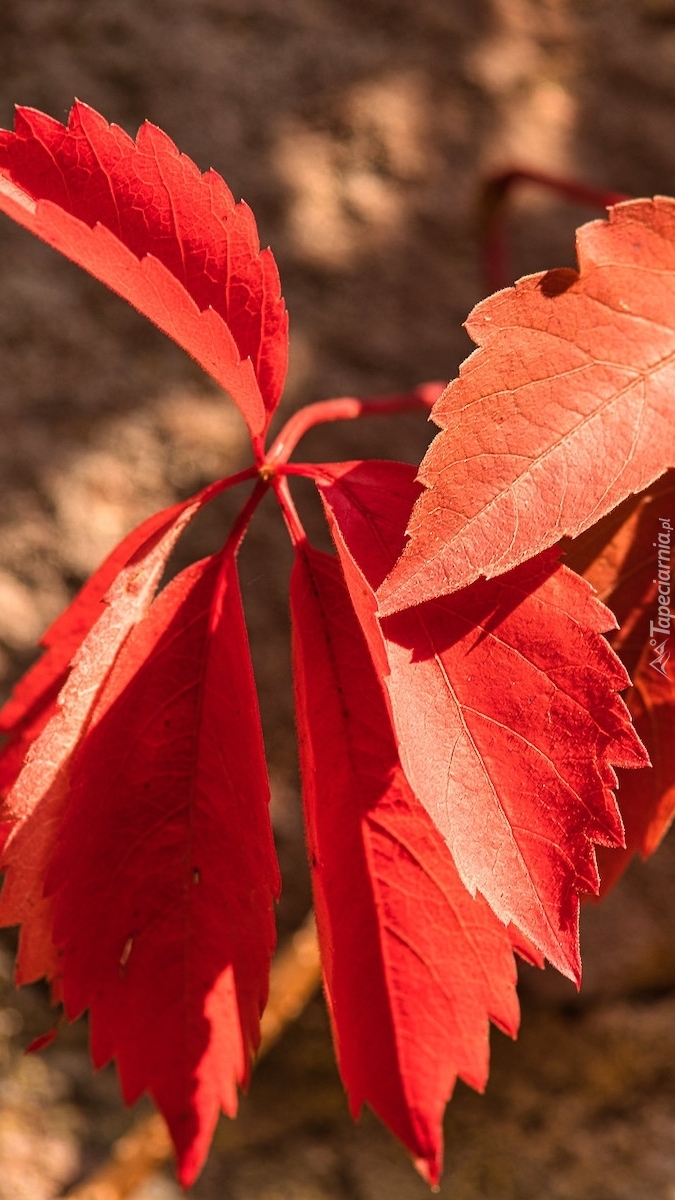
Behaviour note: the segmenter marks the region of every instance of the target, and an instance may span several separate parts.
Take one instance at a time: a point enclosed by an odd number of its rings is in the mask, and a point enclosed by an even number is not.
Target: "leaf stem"
[[[596,188],[577,181],[556,177],[543,172],[519,168],[506,171],[488,179],[483,186],[479,202],[480,239],[482,247],[484,277],[488,294],[504,288],[511,282],[507,259],[505,220],[506,201],[514,186],[523,183],[532,183],[548,189],[571,201],[604,209],[630,198],[628,194]]]
[[[301,463],[282,464],[279,470],[280,477],[290,477],[294,476],[319,481],[327,479],[324,468],[324,464],[300,462]]]
[[[291,416],[279,434],[270,450],[264,465],[271,472],[278,466],[287,462],[301,438],[314,426],[331,421],[356,419],[365,416],[379,416],[414,410],[428,411],[446,386],[444,382],[434,381],[422,384],[409,392],[389,395],[363,400],[352,397],[345,397],[319,402],[303,407]]]
[[[293,545],[296,549],[307,542],[307,536],[292,498],[288,482],[285,477],[275,475],[272,480],[272,485],[280,505],[289,534]]]
[[[224,558],[229,555],[236,556],[250,521],[261,500],[270,487],[269,481],[258,476],[258,467],[252,467],[248,478],[257,477],[257,482],[235,520],[231,528],[223,547],[222,552]]]
[[[241,483],[256,479],[259,479],[259,469],[257,465],[252,465],[235,474],[222,478],[209,485],[199,494],[202,504],[205,504],[228,489]]]
[[[208,632],[213,633],[218,625],[222,610],[225,591],[227,587],[229,562],[235,559],[253,514],[270,486],[269,481],[259,476],[257,468],[251,468],[258,477],[257,482],[236,518],[220,552],[220,565],[217,580],[212,597]]]

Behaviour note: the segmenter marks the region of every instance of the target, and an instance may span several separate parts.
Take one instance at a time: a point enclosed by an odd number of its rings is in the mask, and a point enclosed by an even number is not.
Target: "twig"
[[[303,924],[283,949],[276,956],[272,964],[268,1002],[261,1020],[261,1041],[256,1062],[273,1046],[288,1025],[298,1017],[317,989],[321,975],[320,961],[314,914],[310,912]],[[156,1113],[137,1122],[132,1129],[114,1144],[108,1161],[85,1181],[67,1193],[64,1200],[123,1200],[172,1156],[172,1145],[166,1124],[160,1114]]]

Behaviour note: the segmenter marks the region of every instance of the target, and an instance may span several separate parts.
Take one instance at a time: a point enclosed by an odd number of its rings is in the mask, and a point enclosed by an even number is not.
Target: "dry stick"
[[[314,994],[320,982],[321,971],[314,913],[310,912],[303,924],[273,960],[268,1001],[261,1020],[261,1041],[256,1062],[275,1044],[287,1025],[297,1018]],[[166,1124],[159,1112],[141,1120],[113,1146],[109,1160],[87,1180],[67,1193],[66,1200],[123,1200],[172,1156],[172,1144]]]

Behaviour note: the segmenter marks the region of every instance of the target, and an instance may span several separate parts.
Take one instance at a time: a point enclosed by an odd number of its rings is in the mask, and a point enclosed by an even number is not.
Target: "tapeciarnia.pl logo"
[[[648,665],[660,673],[664,678],[668,678],[666,667],[670,657],[668,646],[672,620],[671,605],[671,547],[672,527],[669,518],[659,518],[660,529],[657,535],[657,541],[653,544],[657,550],[657,575],[654,581],[657,585],[657,619],[650,621],[650,644],[655,654]]]

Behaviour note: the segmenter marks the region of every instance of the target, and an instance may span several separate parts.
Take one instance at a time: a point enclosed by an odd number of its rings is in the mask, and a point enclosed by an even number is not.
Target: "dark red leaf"
[[[247,1081],[251,1054],[257,1046],[274,938],[273,898],[279,887],[268,813],[269,790],[252,673],[233,557],[215,556],[184,570],[161,594],[128,639],[101,693],[89,730],[70,769],[68,805],[47,876],[47,890],[54,908],[54,940],[61,950],[66,1013],[71,1020],[89,1007],[92,1056],[97,1067],[116,1057],[127,1103],[148,1090],[166,1117],[177,1150],[181,1181],[191,1183],[204,1160],[220,1107],[233,1116],[237,1106],[236,1085]]]
[[[0,710],[0,731],[13,733],[13,742],[0,749],[0,795],[4,795],[15,779],[27,749],[54,711],[57,696],[66,679],[73,656],[87,634],[102,614],[104,598],[122,568],[143,557],[154,543],[175,526],[177,537],[210,493],[209,488],[197,496],[154,514],[129,533],[113,550],[85,584],[68,608],[57,618],[42,636],[39,643],[47,651],[19,681],[8,700]]]
[[[578,230],[579,272],[560,270],[530,276],[478,305],[467,322],[467,330],[479,347],[434,407],[432,417],[442,427],[419,469],[424,488],[407,527],[410,538],[401,559],[379,592],[383,612],[392,612],[465,586],[483,574],[489,578],[512,568],[568,535],[575,537],[632,493],[640,491],[674,464],[675,418],[672,397],[675,386],[675,200],[662,198],[623,203],[610,210],[610,221],[596,221]]]
[[[374,591],[400,549],[405,519],[416,493],[412,468],[399,463],[365,463],[314,468],[350,589],[371,646],[381,637],[383,646],[373,659],[383,669],[403,767],[411,786],[445,838],[466,888],[483,893],[498,917],[517,926],[564,974],[579,979],[578,934],[579,891],[597,891],[598,880],[593,842],[614,846],[622,841],[622,829],[611,790],[617,780],[609,764],[641,766],[646,760],[617,691],[628,683],[625,671],[600,634],[612,621],[587,584],[548,553],[494,581],[480,581],[459,592],[374,623]]]
[[[325,982],[340,1066],[354,1116],[367,1101],[405,1144],[425,1176],[435,1184],[442,1165],[442,1114],[457,1075],[481,1090],[488,1070],[488,1018],[514,1036],[519,1022],[511,937],[480,896],[473,899],[463,886],[441,837],[412,793],[401,770],[383,697],[336,561],[304,545],[298,553],[292,583],[294,662],[305,810]]]
[[[116,291],[177,342],[228,391],[241,410],[254,437],[261,436],[279,400],[284,383],[287,361],[287,319],[274,260],[269,250],[260,251],[255,219],[246,204],[236,204],[222,177],[212,170],[202,175],[191,160],[179,152],[167,135],[148,122],[141,127],[136,141],[79,101],[72,109],[67,127],[34,109],[17,108],[14,132],[0,131],[0,209]]]
[[[51,902],[43,896],[44,878],[68,798],[68,778],[73,755],[88,726],[99,693],[128,634],[148,610],[171,551],[183,529],[199,507],[203,497],[198,497],[159,514],[130,534],[46,635],[48,652],[19,687],[5,708],[17,719],[15,739],[5,751],[4,768],[10,789],[0,808],[0,820],[14,823],[0,856],[0,870],[7,872],[0,897],[0,925],[22,924],[16,970],[17,984],[28,983],[45,976],[51,983],[54,998],[59,994],[60,958],[53,944]],[[22,768],[18,757],[31,733],[40,729]],[[56,702],[51,698],[69,660],[73,664]],[[63,639],[63,649],[54,632],[60,628]]]

